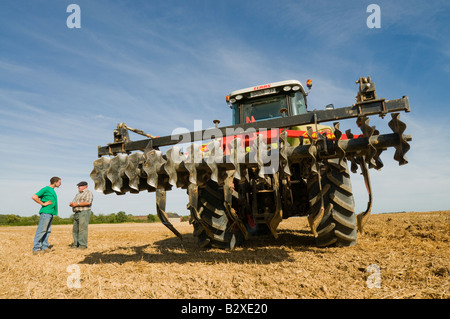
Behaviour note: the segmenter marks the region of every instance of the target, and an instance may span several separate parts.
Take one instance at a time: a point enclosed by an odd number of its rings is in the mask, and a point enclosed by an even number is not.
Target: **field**
[[[244,246],[231,251],[199,249],[192,234],[192,226],[185,222],[174,225],[184,236],[183,243],[160,223],[148,224],[98,224],[89,226],[89,247],[85,250],[75,250],[68,247],[72,242],[70,225],[54,225],[50,238],[53,251],[42,255],[33,255],[31,251],[36,226],[0,227],[0,299],[43,298],[92,299],[121,298],[196,299],[237,298],[241,299],[284,298],[365,298],[384,299],[429,298],[450,299],[450,211],[437,212],[383,214],[371,215],[364,234],[359,236],[357,246],[348,248],[316,248],[305,218],[291,218],[280,223],[278,239],[265,238],[246,242]]]

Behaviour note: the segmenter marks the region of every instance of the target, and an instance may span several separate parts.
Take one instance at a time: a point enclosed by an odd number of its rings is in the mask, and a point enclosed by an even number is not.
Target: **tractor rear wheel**
[[[355,246],[357,239],[357,227],[354,201],[348,168],[345,160],[345,169],[339,166],[338,160],[329,160],[320,168],[321,185],[323,200],[324,214],[317,228],[316,244],[321,247],[336,245],[337,246]],[[318,175],[316,174],[311,176],[308,182],[308,190],[311,209],[310,214],[317,214],[321,207],[321,200]]]
[[[219,188],[216,182],[211,180],[207,182],[206,187],[198,189],[198,214],[200,218],[200,221],[193,218],[194,236],[198,238],[198,243],[200,247],[205,248],[215,247],[225,249],[232,249],[243,244],[244,236],[237,226],[231,223],[225,211],[224,198],[223,190]],[[196,214],[192,211],[191,207],[191,214]]]

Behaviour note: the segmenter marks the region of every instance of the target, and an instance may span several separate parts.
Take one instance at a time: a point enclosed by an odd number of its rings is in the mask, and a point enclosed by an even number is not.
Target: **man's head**
[[[79,192],[81,192],[86,189],[88,184],[86,183],[88,182],[83,181],[81,182],[80,182],[77,184]]]
[[[55,187],[59,187],[61,184],[61,178],[54,176],[56,177],[52,177],[50,180],[50,185],[53,185]]]

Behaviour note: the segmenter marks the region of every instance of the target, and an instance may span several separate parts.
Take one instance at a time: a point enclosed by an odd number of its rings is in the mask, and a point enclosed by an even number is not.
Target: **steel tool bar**
[[[390,100],[381,99],[368,102],[358,103],[351,106],[339,108],[332,110],[316,110],[303,114],[266,120],[262,121],[222,127],[209,129],[181,134],[177,134],[177,136],[167,136],[143,140],[122,142],[111,143],[106,146],[98,146],[98,156],[109,155],[114,155],[120,153],[156,148],[163,146],[174,145],[184,141],[194,142],[195,141],[203,140],[204,136],[210,136],[215,134],[223,136],[228,136],[230,132],[234,135],[245,134],[247,130],[268,130],[272,128],[283,128],[332,121],[357,117],[362,116],[379,115],[383,116],[388,113],[401,111],[410,112],[408,96],[405,96],[400,99]]]

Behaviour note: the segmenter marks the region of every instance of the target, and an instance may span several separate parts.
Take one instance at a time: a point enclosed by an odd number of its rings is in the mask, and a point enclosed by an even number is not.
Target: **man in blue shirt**
[[[61,179],[58,177],[52,177],[50,180],[50,185],[43,188],[33,195],[32,199],[42,207],[39,212],[40,218],[34,239],[33,250],[33,254],[38,254],[46,252],[49,246],[48,239],[51,232],[51,225],[53,217],[58,214],[58,209],[57,196],[55,190],[57,188],[61,185]]]

